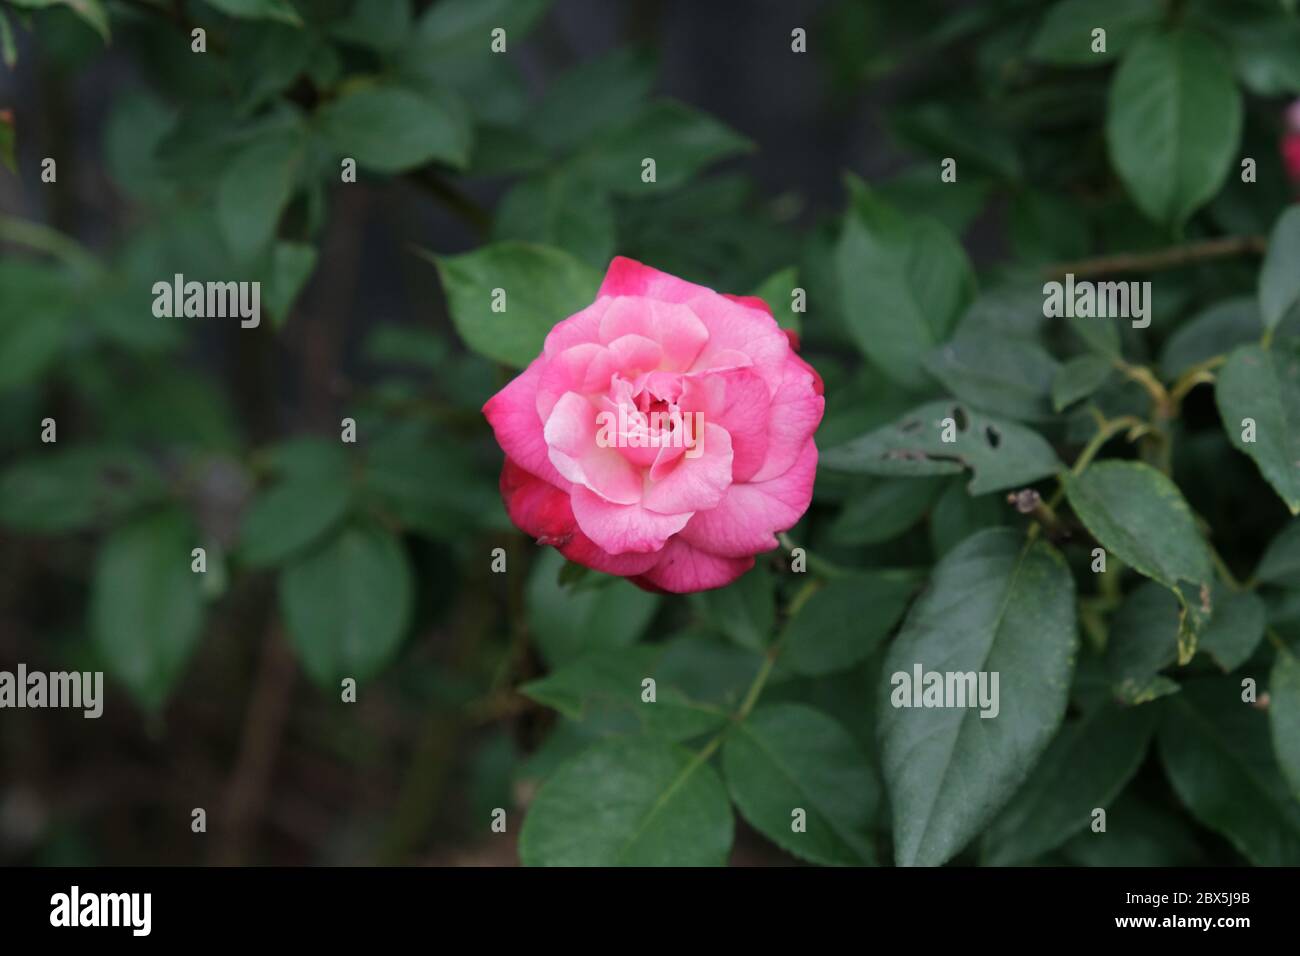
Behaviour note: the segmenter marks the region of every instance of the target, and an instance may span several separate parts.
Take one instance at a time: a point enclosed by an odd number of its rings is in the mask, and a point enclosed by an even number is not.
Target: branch
[[[1249,254],[1263,255],[1267,247],[1267,239],[1261,235],[1225,237],[1189,243],[1148,252],[1118,254],[1049,265],[1041,271],[1046,279],[1072,274],[1077,277],[1136,272],[1147,272],[1173,268],[1205,260]]]

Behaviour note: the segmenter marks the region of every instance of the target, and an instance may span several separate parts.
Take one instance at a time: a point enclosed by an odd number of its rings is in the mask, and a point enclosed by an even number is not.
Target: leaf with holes
[[[918,407],[894,423],[872,431],[848,443],[828,450],[821,459],[824,466],[835,470],[887,476],[919,476],[955,474],[968,469],[974,472],[967,490],[974,495],[1025,485],[1060,471],[1061,465],[1050,445],[1037,433],[1020,425],[978,413],[960,403],[936,402]]]

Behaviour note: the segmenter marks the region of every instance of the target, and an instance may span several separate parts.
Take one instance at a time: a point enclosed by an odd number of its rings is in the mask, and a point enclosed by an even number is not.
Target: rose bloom
[[[645,589],[684,593],[725,586],[753,567],[756,555],[777,547],[776,533],[794,526],[810,504],[818,455],[813,436],[823,414],[822,382],[816,371],[796,354],[797,338],[779,327],[762,299],[722,295],[620,256],[612,261],[593,304],[557,324],[547,335],[542,354],[483,407],[506,457],[499,485],[513,524],[571,560],[599,571],[627,577]]]

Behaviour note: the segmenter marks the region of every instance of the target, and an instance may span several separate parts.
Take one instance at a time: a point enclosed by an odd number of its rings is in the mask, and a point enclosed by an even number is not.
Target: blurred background
[[[514,864],[516,826],[500,837],[487,829],[492,809],[521,810],[555,764],[618,720],[562,717],[514,689],[587,649],[670,634],[682,683],[720,699],[746,684],[751,663],[725,635],[748,600],[666,598],[572,572],[509,528],[495,488],[501,457],[478,408],[513,372],[463,347],[428,252],[445,258],[508,238],[556,245],[598,272],[618,252],[728,293],[807,287],[806,351],[828,382],[823,447],[886,421],[918,396],[880,393],[845,329],[829,264],[851,172],[901,209],[934,217],[957,234],[992,286],[1083,255],[1164,246],[1177,237],[1141,221],[1105,166],[1105,73],[1029,55],[1049,2],[593,0],[417,0],[0,2],[6,65],[0,76],[0,234],[0,668],[106,670],[106,704],[98,721],[74,711],[0,711],[0,862],[32,864]],[[1236,68],[1251,93],[1243,137],[1259,164],[1259,188],[1245,195],[1229,186],[1188,231],[1263,235],[1291,196],[1279,150],[1284,105],[1300,88],[1296,36],[1273,26],[1274,3],[1188,4],[1233,38]],[[835,561],[919,568],[944,550],[951,529],[921,520],[942,489],[884,538],[833,526],[851,487],[820,476],[815,510],[797,533]],[[256,330],[224,318],[154,318],[152,285],[179,273],[189,279],[262,280],[264,320]],[[775,696],[817,697],[870,749],[866,669],[832,677],[778,679]],[[1156,329],[1254,280],[1249,266],[1228,261],[1206,272],[1169,274]],[[1143,810],[1167,830],[1146,862],[1234,860],[1225,843],[1172,815]],[[1280,524],[1286,509],[1266,497],[1255,513],[1234,512],[1233,532],[1249,550]],[[739,821],[735,863],[791,861]],[[336,596],[354,573],[380,584],[345,623]],[[657,156],[660,182],[646,190],[623,159]],[[959,183],[939,187],[937,161],[952,154],[962,162]],[[786,595],[760,563],[760,607]],[[203,574],[170,558],[204,547]],[[1020,520],[994,501],[979,524]],[[1197,505],[1224,514],[1236,506],[1208,491]],[[1168,798],[1158,780],[1144,785],[1144,808]],[[487,34],[505,27],[508,51],[492,54]],[[510,573],[492,574],[489,555],[504,547]],[[344,155],[361,166],[355,184],[339,179]],[[339,442],[342,419],[356,420],[357,445]],[[341,701],[340,678],[357,678],[356,703]],[[192,833],[193,809],[206,809],[207,833]],[[57,443],[40,441],[45,418],[57,422]],[[807,30],[806,53],[792,51],[793,29]],[[191,50],[194,28],[206,30],[206,53]],[[56,160],[56,181],[42,181],[44,158]]]

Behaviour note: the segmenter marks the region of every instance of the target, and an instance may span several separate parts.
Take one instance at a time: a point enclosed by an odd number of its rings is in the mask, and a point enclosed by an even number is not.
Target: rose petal
[[[507,455],[528,471],[552,484],[567,490],[569,484],[551,463],[543,431],[543,422],[537,411],[537,390],[546,360],[540,357],[484,404],[483,411],[493,429],[497,442]]]
[[[733,454],[730,436],[719,426],[705,422],[703,437],[693,448],[687,449],[672,468],[661,480],[650,481],[646,486],[640,502],[648,509],[664,515],[686,514],[715,507],[731,483]]]
[[[779,477],[762,482],[734,484],[727,490],[718,506],[708,511],[697,512],[678,538],[711,553],[727,557],[741,557],[771,550],[779,544],[774,533],[785,531],[794,526],[806,511],[811,501],[818,454],[814,442],[810,439],[792,467]]]
[[[645,509],[640,503],[618,504],[607,501],[581,485],[576,485],[571,495],[570,504],[579,528],[597,545],[611,554],[659,552],[671,536],[681,530],[691,518],[690,513],[667,515]]]
[[[596,410],[589,400],[570,391],[559,399],[544,426],[544,436],[550,460],[560,474],[569,481],[586,487],[611,502],[625,504],[639,502],[642,493],[643,481],[640,471],[624,458],[616,447],[603,447],[597,441]]]
[[[634,583],[650,590],[659,590],[675,593],[688,593],[721,587],[731,583],[751,568],[755,562],[753,557],[739,558],[721,557],[701,550],[674,536],[660,553],[658,562],[646,572],[632,579]]]

